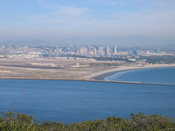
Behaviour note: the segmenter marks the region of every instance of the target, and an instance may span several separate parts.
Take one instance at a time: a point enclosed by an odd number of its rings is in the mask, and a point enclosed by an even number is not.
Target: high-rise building
[[[117,54],[118,52],[118,47],[116,46],[114,46],[114,52],[112,53]]]
[[[81,55],[85,56],[88,55],[88,51],[87,47],[83,47],[79,49],[80,56]]]
[[[105,49],[105,56],[109,57],[110,56],[112,55],[112,52],[110,47],[108,46],[106,46]]]
[[[104,48],[105,47],[102,46],[98,47],[98,52],[97,50],[98,54],[97,52],[98,56],[104,56],[105,54]]]

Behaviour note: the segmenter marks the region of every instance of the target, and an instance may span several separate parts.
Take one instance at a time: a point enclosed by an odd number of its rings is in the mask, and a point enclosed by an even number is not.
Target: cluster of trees
[[[24,114],[12,113],[9,112],[2,115],[1,114],[0,121],[0,131],[175,131],[175,123],[173,120],[157,115],[147,115],[141,114],[131,115],[131,119],[125,119],[113,117],[110,117],[104,120],[89,121],[78,123],[71,124],[67,125],[60,123],[49,122],[45,123],[41,123],[37,122],[30,116]]]

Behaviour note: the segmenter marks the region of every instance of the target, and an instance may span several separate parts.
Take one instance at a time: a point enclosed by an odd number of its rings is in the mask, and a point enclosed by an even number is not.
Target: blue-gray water
[[[33,116],[38,120],[45,121],[58,121],[68,123],[73,122],[77,122],[81,121],[90,120],[102,119],[111,116],[129,117],[130,113],[135,113],[142,112],[148,114],[159,114],[171,117],[175,117],[175,87],[171,86],[152,86],[127,84],[103,83],[90,82],[74,81],[52,80],[0,80],[0,112],[5,112],[9,111],[26,113]],[[136,78],[129,78],[126,80],[137,80],[142,81],[149,80],[158,82],[158,76],[161,82],[175,82],[175,68],[162,68],[156,71],[152,71],[158,75],[156,78],[156,74],[148,76],[147,71],[150,72],[150,70],[135,71]],[[166,69],[168,74],[168,78],[165,79],[159,76],[161,71]],[[161,74],[162,77],[166,74]]]
[[[164,67],[160,68],[153,68],[139,69],[135,70],[123,71],[119,72],[105,78],[105,80],[110,80],[127,81],[133,81],[140,82],[157,83],[164,83],[175,84],[175,67]]]

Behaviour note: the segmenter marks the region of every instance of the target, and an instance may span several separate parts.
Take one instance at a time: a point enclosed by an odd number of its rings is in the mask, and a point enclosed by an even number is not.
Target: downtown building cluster
[[[0,48],[0,57],[12,57],[10,58],[17,57],[31,58],[46,57],[113,57],[117,58],[119,57],[126,58],[142,56],[152,56],[171,55],[175,55],[175,54],[169,51],[163,51],[143,49],[137,49],[133,48],[125,49],[119,49],[116,45],[112,46],[105,46],[107,45],[101,46],[103,45],[97,46],[93,45],[83,46],[42,46],[35,47],[31,46],[9,46],[1,45]]]

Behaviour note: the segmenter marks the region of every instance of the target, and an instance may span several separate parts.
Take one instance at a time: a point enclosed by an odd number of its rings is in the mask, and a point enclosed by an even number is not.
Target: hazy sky
[[[133,44],[131,43],[148,44],[175,44],[175,0],[0,0],[0,39],[34,39],[47,40],[74,39],[95,39],[103,41],[108,40],[119,41],[120,43]]]

